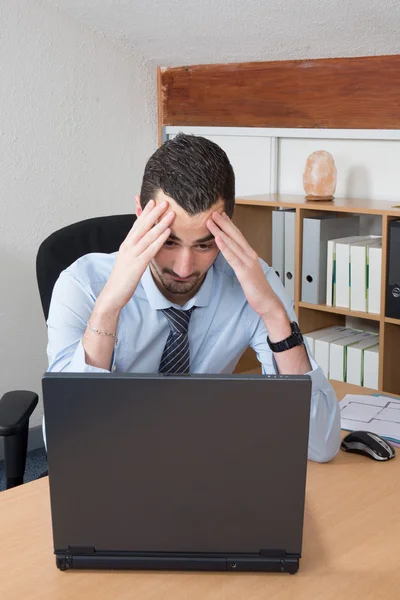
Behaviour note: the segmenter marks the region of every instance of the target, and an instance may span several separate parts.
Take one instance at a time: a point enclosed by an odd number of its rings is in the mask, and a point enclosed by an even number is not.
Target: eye
[[[210,250],[214,247],[214,243],[212,242],[210,243],[208,243],[198,244],[197,247],[200,251],[205,251]]]
[[[176,244],[175,242],[171,240],[167,240],[164,244],[165,247],[170,248],[174,247]]]

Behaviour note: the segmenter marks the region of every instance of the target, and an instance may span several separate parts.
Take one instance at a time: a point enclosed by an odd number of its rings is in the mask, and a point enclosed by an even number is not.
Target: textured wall
[[[0,290],[0,394],[12,389],[30,389],[40,392],[40,378],[46,367],[46,330],[36,287],[35,258],[39,243],[55,229],[75,221],[92,216],[133,211],[134,194],[138,192],[145,161],[157,146],[156,70],[153,64],[118,50],[107,40],[78,24],[53,7],[39,1],[23,0],[2,0],[0,11]],[[32,425],[39,424],[42,412],[39,407],[32,418]]]
[[[171,66],[234,62],[263,61],[391,54],[397,54],[400,50],[399,22],[400,18],[400,2],[396,0],[337,0],[200,0],[56,0],[49,0],[54,4],[64,9],[81,21],[89,25],[122,44],[133,52],[138,48],[147,57],[161,66]]]

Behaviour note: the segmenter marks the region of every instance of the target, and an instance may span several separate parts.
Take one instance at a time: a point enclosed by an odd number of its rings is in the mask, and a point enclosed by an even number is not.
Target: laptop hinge
[[[293,574],[298,572],[300,554],[290,554],[282,549],[271,549],[261,548],[258,556],[233,555],[228,557],[227,562],[227,571],[248,571],[281,572],[285,572]]]
[[[95,549],[94,547],[86,546],[68,546],[67,554],[76,555],[86,556],[89,555],[94,555],[95,553]]]
[[[297,573],[299,566],[300,554],[289,554],[282,550],[261,549],[259,555],[253,554],[231,554],[227,555],[219,554],[207,556],[186,554],[177,555],[173,553],[159,554],[155,553],[143,554],[132,552],[96,552],[94,547],[79,547],[69,546],[67,551],[55,551],[57,567],[63,571],[73,568],[80,569],[118,569],[185,570],[240,571],[277,572]]]

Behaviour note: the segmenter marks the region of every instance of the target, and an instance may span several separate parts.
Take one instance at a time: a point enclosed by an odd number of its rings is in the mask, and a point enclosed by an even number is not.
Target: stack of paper
[[[398,444],[400,443],[400,400],[385,396],[363,395],[355,395],[347,394],[340,403],[341,417],[341,428],[350,431],[360,430],[369,431]]]

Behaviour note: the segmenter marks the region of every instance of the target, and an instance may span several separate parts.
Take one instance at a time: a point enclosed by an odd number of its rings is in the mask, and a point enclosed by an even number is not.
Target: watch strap
[[[285,339],[278,342],[272,342],[267,335],[267,342],[272,352],[277,353],[290,349],[294,347],[299,346],[304,344],[304,340],[298,324],[294,321],[290,323],[292,332],[290,336]]]

